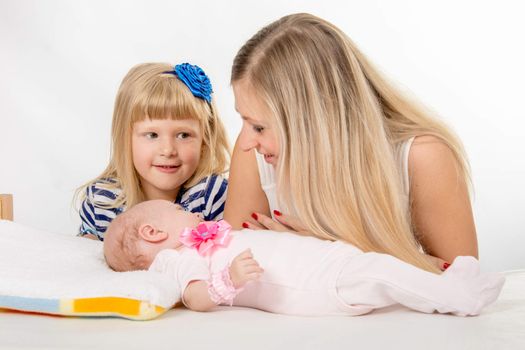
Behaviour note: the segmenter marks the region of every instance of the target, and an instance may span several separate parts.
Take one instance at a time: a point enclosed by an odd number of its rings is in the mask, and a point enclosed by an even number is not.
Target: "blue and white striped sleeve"
[[[97,232],[95,225],[94,212],[94,206],[87,196],[83,201],[79,210],[79,215],[81,220],[81,224],[79,230],[79,236],[83,236],[88,234],[92,234],[98,237]]]
[[[89,186],[86,190],[86,197],[82,202],[79,211],[79,215],[81,220],[81,224],[79,230],[79,236],[83,236],[89,234],[95,235],[100,239],[99,235],[97,233],[95,218],[95,208],[92,202],[92,186]]]
[[[112,220],[121,212],[123,208],[112,208],[108,209],[100,206],[100,203],[109,204],[115,200],[117,196],[117,192],[97,187],[97,183],[94,183],[86,189],[86,197],[82,203],[79,212],[81,223],[79,230],[79,236],[83,236],[89,234],[95,235],[99,240],[103,240],[104,233]]]
[[[208,221],[219,220],[223,218],[223,214],[225,205],[228,181],[223,177],[219,175],[214,175],[210,177],[206,190],[205,197],[205,209],[203,213],[204,219]]]

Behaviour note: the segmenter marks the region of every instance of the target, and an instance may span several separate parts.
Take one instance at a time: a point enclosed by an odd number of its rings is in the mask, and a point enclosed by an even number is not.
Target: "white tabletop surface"
[[[199,313],[180,308],[172,310],[157,319],[149,321],[132,321],[114,318],[73,318],[6,312],[0,312],[0,348],[49,349],[61,348],[74,349],[102,349],[106,348],[125,349],[263,349],[374,349],[525,349],[525,270],[506,273],[507,281],[499,300],[488,308],[479,316],[466,318],[447,315],[417,313],[401,307],[392,307],[359,317],[295,317],[272,314],[256,310],[224,307],[215,312]]]

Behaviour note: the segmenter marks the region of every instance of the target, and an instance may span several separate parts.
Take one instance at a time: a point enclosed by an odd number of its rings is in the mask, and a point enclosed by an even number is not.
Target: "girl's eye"
[[[154,139],[158,138],[158,134],[154,132],[148,132],[144,134],[147,139]]]
[[[178,134],[177,137],[177,138],[182,139],[186,139],[190,137],[191,136],[190,133],[184,132],[182,132]]]
[[[262,133],[264,129],[264,127],[256,125],[253,125],[253,130],[257,133]]]

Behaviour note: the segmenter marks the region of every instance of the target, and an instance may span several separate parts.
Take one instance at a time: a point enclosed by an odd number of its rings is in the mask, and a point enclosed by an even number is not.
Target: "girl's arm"
[[[98,235],[98,231],[96,225],[95,211],[95,207],[91,201],[88,191],[88,194],[82,202],[80,206],[79,213],[80,218],[81,222],[78,235],[83,237],[88,238],[95,240],[100,240]]]
[[[79,214],[81,221],[78,235],[94,239],[102,240],[108,225],[122,210],[122,208],[115,208],[111,207],[118,195],[120,188],[110,186],[116,186],[116,180],[109,178],[97,180],[87,185],[85,189],[85,195],[79,208]]]
[[[267,198],[261,186],[258,168],[255,156],[254,150],[247,151],[243,151],[240,147],[237,140],[234,148],[231,163],[227,196],[224,214],[225,220],[229,222],[234,229],[241,229],[243,222],[251,220],[251,213],[260,213],[271,217],[270,210]]]
[[[456,257],[461,255],[478,257],[478,250],[476,232],[467,184],[457,166],[457,162],[451,150],[435,136],[418,136],[414,141],[409,154],[410,193],[412,221],[419,239],[428,254],[435,256],[450,262]]]

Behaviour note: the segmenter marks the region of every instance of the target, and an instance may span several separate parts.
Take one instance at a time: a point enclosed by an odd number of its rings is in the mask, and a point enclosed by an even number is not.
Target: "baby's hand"
[[[247,249],[234,258],[230,266],[229,271],[232,282],[235,288],[239,288],[245,285],[248,281],[252,281],[257,280],[264,271],[259,265],[257,261],[254,259],[250,249]]]

